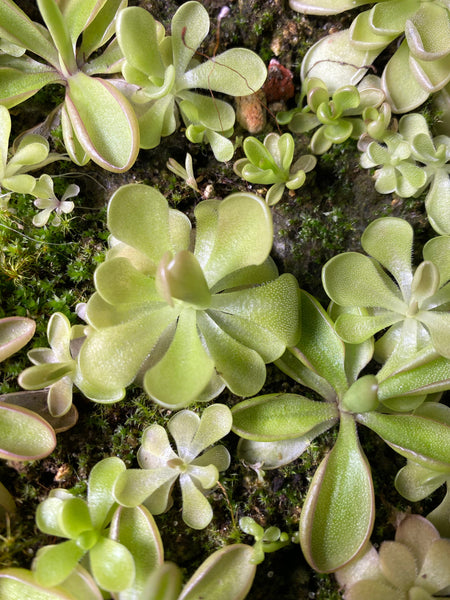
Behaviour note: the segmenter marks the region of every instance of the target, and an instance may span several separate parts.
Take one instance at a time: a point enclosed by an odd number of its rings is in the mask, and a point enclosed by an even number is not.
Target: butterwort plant
[[[194,244],[189,219],[182,213],[169,207],[166,199],[154,188],[139,184],[129,184],[118,189],[109,202],[107,219],[111,246],[105,261],[97,269],[94,275],[96,291],[86,305],[87,333],[78,357],[83,393],[93,398],[120,399],[125,393],[125,388],[135,380],[141,383],[151,398],[167,408],[183,408],[198,399],[205,400],[213,398],[226,386],[238,395],[252,395],[261,389],[266,377],[266,364],[280,357],[286,347],[295,343],[299,337],[298,286],[296,279],[290,274],[279,275],[274,263],[269,257],[273,234],[270,209],[261,197],[248,193],[234,193],[222,200],[204,200],[195,207],[196,227]]]
[[[86,555],[89,570],[99,587],[110,592],[118,592],[133,587],[136,577],[135,554],[143,553],[137,533],[141,528],[141,536],[148,535],[147,545],[148,559],[155,566],[161,562],[162,548],[159,533],[150,514],[141,507],[126,512],[116,504],[112,491],[116,479],[126,467],[118,457],[105,458],[95,465],[90,474],[88,482],[88,491],[86,500],[61,489],[52,490],[48,498],[37,507],[36,522],[40,530],[50,535],[65,538],[67,541],[41,548],[37,554],[33,566],[36,581],[43,586],[56,586],[66,581],[76,568],[80,560]]]
[[[171,35],[166,36],[164,29],[147,11],[139,7],[128,7],[120,12],[117,23],[117,38],[125,59],[122,68],[123,77],[136,89],[131,97],[139,120],[141,148],[153,148],[159,144],[161,138],[174,132],[180,121],[180,115],[186,127],[186,136],[193,142],[207,141],[211,146],[217,159],[223,161],[230,160],[234,152],[233,143],[227,139],[232,132],[235,119],[234,109],[229,103],[213,96],[214,92],[234,96],[247,96],[257,91],[264,83],[267,73],[264,63],[254,52],[243,48],[233,48],[202,62],[198,49],[209,32],[210,20],[207,11],[199,2],[189,1],[181,5],[172,18]],[[206,94],[197,93],[199,89],[207,90]]]
[[[450,363],[449,359],[418,356],[416,362],[406,362],[393,376],[378,374],[359,375],[373,356],[373,340],[369,339],[357,344],[345,344],[335,332],[333,320],[312,296],[301,291],[302,336],[298,344],[288,349],[276,363],[278,367],[300,384],[315,391],[324,401],[312,400],[305,396],[289,393],[269,394],[242,401],[233,407],[233,431],[243,438],[239,443],[237,454],[249,464],[259,464],[265,469],[277,468],[298,458],[318,435],[339,423],[339,430],[335,444],[319,465],[310,484],[300,515],[299,538],[303,552],[310,565],[317,571],[335,571],[350,561],[363,549],[371,534],[374,520],[374,491],[369,463],[358,440],[357,429],[361,424],[376,432],[396,453],[442,472],[447,472],[450,462],[447,440],[449,434],[448,415],[450,408],[435,402],[425,402],[426,393],[450,388]]]
[[[322,77],[334,90],[344,82],[351,83],[358,82],[379,54],[395,40],[401,40],[384,68],[381,79],[386,98],[395,113],[405,113],[421,105],[428,97],[446,86],[450,77],[448,66],[450,50],[450,24],[448,3],[438,0],[423,2],[419,0],[392,0],[377,2],[343,0],[336,2],[328,0],[290,0],[291,7],[300,12],[323,15],[336,14],[349,9],[368,4],[374,5],[357,15],[349,28],[323,38],[309,49],[302,63],[302,79],[311,76]]]
[[[361,245],[369,256],[356,252],[348,252],[334,257],[324,265],[322,276],[325,291],[338,306],[358,308],[357,312],[344,313],[336,319],[336,331],[347,343],[359,343],[386,329],[385,333],[376,341],[376,357],[383,363],[391,354],[393,362],[398,353],[403,361],[411,354],[431,343],[435,351],[446,358],[450,358],[450,315],[448,308],[450,289],[448,281],[450,277],[449,262],[450,244],[448,235],[430,239],[423,248],[424,261],[414,270],[412,263],[413,229],[405,220],[391,217],[374,220],[366,229],[361,238]]]
[[[252,136],[246,137],[243,143],[243,147],[246,158],[242,158],[236,161],[233,166],[235,173],[251,183],[256,183],[271,186],[267,192],[265,199],[268,205],[274,205],[281,199],[285,189],[294,190],[299,189],[304,183],[306,179],[306,173],[312,170],[316,164],[316,158],[311,155],[304,155],[300,157],[293,163],[295,145],[292,135],[288,133],[282,135],[272,132],[267,135],[262,143],[256,138]]]
[[[201,417],[189,410],[184,410],[177,413],[169,420],[167,427],[176,444],[177,454],[171,446],[166,431],[161,425],[153,424],[144,431],[142,443],[137,456],[141,469],[129,469],[121,474],[114,487],[114,493],[117,500],[121,505],[134,506],[144,503],[152,514],[159,514],[169,509],[173,505],[172,492],[175,483],[179,478],[183,504],[182,515],[183,521],[189,526],[196,529],[203,529],[209,524],[213,516],[213,511],[205,496],[206,492],[216,486],[220,472],[226,470],[231,462],[228,450],[223,446],[211,446],[230,432],[232,424],[231,410],[223,404],[213,404],[205,409]]]
[[[108,76],[120,71],[120,63],[123,57],[114,35],[115,19],[119,10],[127,4],[126,0],[71,0],[62,4],[52,0],[38,0],[37,4],[46,28],[33,21],[11,0],[5,0],[0,5],[0,37],[24,49],[25,53],[16,57],[3,52],[0,58],[0,104],[8,108],[14,107],[32,96],[47,84],[62,84],[65,89],[65,99],[59,108],[64,142],[71,159],[79,165],[85,164],[91,159],[105,169],[118,172],[129,170],[136,158],[139,150],[139,129],[136,116],[129,102]]]

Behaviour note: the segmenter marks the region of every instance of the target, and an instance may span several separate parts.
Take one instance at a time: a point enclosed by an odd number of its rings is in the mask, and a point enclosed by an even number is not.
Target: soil
[[[52,164],[46,171],[60,176],[61,189],[74,180],[82,189],[68,225],[45,235],[32,227],[31,220],[34,210],[29,199],[11,200],[16,213],[0,216],[2,241],[0,285],[3,315],[28,314],[39,323],[33,346],[47,346],[45,330],[49,315],[59,309],[75,323],[75,304],[85,301],[93,291],[92,275],[106,248],[105,207],[112,192],[124,183],[139,182],[158,187],[173,206],[191,215],[194,205],[204,196],[220,198],[238,190],[265,191],[236,177],[231,163],[217,164],[209,148],[188,143],[182,131],[178,131],[153,150],[141,151],[134,167],[125,174],[110,174],[91,163],[82,168],[68,162]],[[371,220],[386,215],[403,217],[413,224],[418,244],[432,236],[424,214],[423,198],[407,200],[375,192],[371,173],[360,168],[356,141],[349,141],[319,158],[315,170],[308,175],[305,185],[294,193],[285,193],[282,200],[273,208],[274,234],[273,256],[281,272],[293,272],[302,288],[314,294],[324,305],[328,301],[321,285],[321,268],[328,259],[341,252],[360,249],[360,234]],[[96,405],[76,393],[74,401],[80,415],[77,425],[58,436],[57,450],[45,460],[32,463],[0,463],[0,479],[17,500],[17,512],[3,525],[0,565],[29,567],[37,548],[54,541],[39,532],[34,523],[35,506],[56,486],[84,493],[89,472],[97,460],[115,454],[134,467],[142,430],[155,420],[164,424],[168,412],[151,404],[138,386],[130,389],[125,400],[113,405]],[[181,520],[179,499],[175,493],[174,509],[158,518],[167,557],[182,567],[186,577],[214,550],[237,539],[251,543],[251,539],[235,531],[232,520],[247,514],[264,526],[273,525],[291,533],[296,530],[306,489],[317,465],[333,442],[334,430],[317,441],[301,460],[267,474],[262,484],[252,469],[234,460],[213,496],[214,518],[210,527],[197,533],[187,529]],[[274,57],[293,74],[296,97],[300,91],[299,66],[309,45],[328,33],[348,27],[355,13],[320,18],[297,14],[282,0],[204,0],[212,21],[212,31],[201,51],[211,57],[217,43],[215,20],[222,6],[228,5],[231,13],[221,21],[218,53],[232,46],[248,47],[258,53],[267,64]],[[293,544],[267,557],[260,566],[248,600],[280,598],[288,600],[340,598],[333,576],[317,574],[305,562],[298,545]],[[361,442],[371,452],[378,508],[373,540],[377,543],[393,536],[393,520],[396,509],[426,514],[438,501],[440,492],[429,501],[411,506],[393,490],[393,477],[405,461],[365,430]],[[60,100],[61,87],[51,86],[12,111],[14,135],[39,123]],[[183,164],[186,152],[191,153],[201,193],[195,193],[167,170],[166,163],[170,157]],[[19,391],[15,378],[28,363],[25,350],[3,364],[3,392]],[[149,10],[167,28],[179,3],[171,0],[144,0],[136,3]],[[280,391],[306,392],[269,364],[267,382],[261,393]],[[259,140],[278,127],[269,111],[265,129],[258,134]],[[18,2],[34,20],[40,19],[34,2]],[[296,154],[307,152],[308,137],[297,138]],[[219,401],[234,405],[239,399],[225,392]],[[225,443],[233,453],[238,441],[231,435]],[[246,136],[246,132],[237,125],[235,136]],[[295,97],[286,101],[286,108],[295,107]],[[239,147],[234,160],[244,155]],[[53,143],[61,145],[53,131]]]

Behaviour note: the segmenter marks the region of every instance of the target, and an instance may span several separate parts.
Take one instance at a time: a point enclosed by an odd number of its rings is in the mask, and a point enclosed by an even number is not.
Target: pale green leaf
[[[135,577],[131,587],[120,593],[120,600],[133,600],[142,593],[148,578],[158,566],[162,565],[164,560],[161,536],[152,516],[144,506],[132,508],[119,507],[114,514],[110,530],[110,537],[126,547],[133,557],[135,568]]]
[[[161,486],[170,482],[175,482],[179,474],[175,469],[168,467],[163,468],[151,469],[140,470],[142,469],[128,469],[120,474],[116,480],[113,492],[115,498],[120,505],[131,508],[136,507],[141,504]]]
[[[79,363],[82,377],[89,384],[115,396],[120,389],[130,384],[136,376],[144,360],[149,354],[164,331],[177,317],[177,312],[168,306],[160,310],[149,313],[138,313],[134,319],[121,324],[91,332],[83,344],[79,356]]]
[[[346,84],[356,85],[362,78],[367,70],[367,65],[371,64],[380,50],[360,49],[351,43],[348,29],[324,37],[313,45],[306,54],[302,62],[301,71],[302,82],[307,78],[314,77],[321,79],[331,93]]]
[[[134,580],[135,572],[134,559],[130,552],[126,547],[112,539],[101,537],[95,546],[90,550],[89,555],[90,566],[93,576],[100,587],[109,591],[120,591],[125,590],[131,586]]]
[[[359,445],[355,424],[352,417],[343,413],[338,438],[333,449],[322,462],[315,474],[310,486],[300,517],[300,542],[305,557],[314,569],[323,572],[334,571],[348,563],[365,545],[371,533],[374,519],[374,497],[372,480],[369,465]],[[359,498],[356,504],[354,498]],[[345,530],[345,537],[341,536]]]
[[[348,252],[336,256],[328,261],[322,269],[322,279],[325,290],[331,299],[338,304],[343,306],[364,307],[379,307],[402,314],[405,309],[405,304],[401,298],[398,288],[372,259],[356,252]]]
[[[403,219],[389,217],[385,217],[371,222],[361,236],[361,245],[365,252],[374,258],[389,272],[393,275],[405,296],[409,293],[412,280],[412,270],[411,263],[413,236],[413,230],[410,224]]]
[[[449,426],[436,420],[418,415],[393,415],[370,412],[357,415],[357,420],[374,431],[397,452],[403,456],[425,466],[429,466],[435,470],[446,471],[450,463]]]
[[[151,14],[145,8],[132,6],[121,10],[118,17],[116,27],[117,38],[122,51],[128,64],[141,72],[148,77],[164,79],[164,68],[158,46],[156,22]]]
[[[164,301],[156,290],[154,279],[143,273],[134,267],[128,259],[124,257],[117,257],[106,261],[98,266],[94,274],[94,281],[96,289],[105,301],[113,305],[140,303],[144,303],[150,305],[154,303],[156,307]]]
[[[241,438],[238,444],[237,452],[240,459],[245,461],[248,465],[259,466],[265,470],[275,469],[292,462],[302,455],[316,437],[328,429],[333,425],[333,421],[324,421],[312,429],[305,434],[299,437],[285,440],[279,440],[272,442],[262,442]]]
[[[391,104],[393,112],[398,113],[404,113],[413,110],[422,104],[428,97],[429,93],[420,84],[411,72],[409,64],[410,53],[405,39],[388,62],[382,74],[382,87],[385,92],[387,100]]]
[[[213,516],[213,512],[211,506],[208,501],[192,480],[189,473],[180,475],[180,482],[182,493],[182,501],[183,505],[182,512],[182,516],[184,523],[193,529],[204,529],[210,522]]]
[[[128,101],[109,81],[88,76],[80,71],[69,78],[65,102],[65,106],[73,128],[82,147],[93,161],[107,170],[115,172],[127,171],[135,162],[139,149],[139,133],[136,115]]]
[[[214,364],[211,358],[207,353],[198,335],[196,321],[197,317],[195,309],[183,309],[178,320],[175,335],[166,353],[157,364],[145,372],[144,387],[147,393],[162,406],[181,408],[193,402],[206,386],[213,375]]]
[[[213,58],[200,64],[184,74],[177,83],[178,90],[197,88],[201,88],[236,96],[246,96],[254,93],[261,88],[268,74],[264,63],[260,57],[251,50],[244,48],[232,48]]]
[[[197,600],[202,597],[211,600],[243,600],[247,595],[251,587],[257,567],[252,563],[253,549],[250,545],[235,544],[219,549],[207,558],[200,566],[183,588],[178,600]]]
[[[34,334],[36,326],[35,322],[31,319],[23,317],[5,317],[0,320],[0,362],[4,360],[19,350],[30,341]]]
[[[205,8],[198,2],[190,1],[181,5],[172,18],[171,30],[172,36],[173,63],[175,66],[177,79],[180,80],[198,48],[208,33],[210,24],[209,16]]]
[[[192,440],[190,448],[195,457],[204,450],[224,437],[230,432],[232,424],[232,415],[230,409],[225,405],[217,403],[209,406],[203,411],[199,425]]]
[[[249,320],[269,331],[287,346],[292,346],[297,342],[300,335],[300,318],[298,290],[298,284],[295,278],[289,274],[284,274],[274,280],[252,288],[213,295],[211,302],[211,309],[238,316]],[[214,311],[210,310],[213,318]],[[283,302],[279,301],[282,297]]]
[[[57,50],[48,38],[44,34],[41,28],[35,23],[11,0],[4,0],[0,5],[0,36],[8,40],[17,45],[27,49],[47,60],[51,64],[57,67],[59,66]]]
[[[236,193],[228,196],[217,206],[218,216],[213,245],[206,263],[200,260],[205,276],[210,288],[222,278],[234,271],[250,265],[258,265],[265,261],[272,247],[273,233],[272,219],[270,210],[264,201],[257,194],[245,193]]]
[[[114,237],[138,250],[153,260],[156,267],[165,252],[170,249],[169,216],[169,209],[167,201],[157,189],[146,185],[136,184],[129,184],[119,188],[110,199],[108,207],[107,224],[109,230]]]
[[[117,478],[126,468],[122,460],[116,457],[110,457],[102,460],[94,465],[90,472],[88,484],[88,497],[89,511],[92,522],[94,528],[100,529],[108,525],[106,520],[115,501],[112,492]]]
[[[250,396],[258,393],[264,383],[266,376],[266,368],[263,360],[255,351],[241,344],[227,334],[205,313],[198,313],[198,326],[204,338],[208,352],[214,361],[215,368],[233,393],[243,396]]]
[[[17,406],[4,402],[0,402],[0,438],[1,442],[0,457],[7,460],[36,460],[49,455],[54,449],[56,445],[56,438],[54,430],[44,419],[28,409]]]
[[[275,441],[287,439],[294,439],[304,435],[321,424],[326,422],[329,428],[338,418],[338,412],[335,404],[311,400],[295,394],[269,394],[250,399],[239,403],[232,408],[233,422],[233,431],[243,438],[258,441]]]
[[[77,545],[74,540],[69,540],[59,544],[40,548],[35,558],[34,565],[36,581],[44,586],[53,586],[62,583],[72,572],[75,568],[78,562],[86,552]]]

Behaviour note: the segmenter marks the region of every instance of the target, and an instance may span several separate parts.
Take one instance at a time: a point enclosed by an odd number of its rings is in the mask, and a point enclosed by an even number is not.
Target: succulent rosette
[[[450,19],[448,2],[437,0],[425,2],[418,0],[384,0],[374,3],[358,0],[354,1],[312,0],[290,0],[290,7],[300,12],[323,15],[334,14],[366,4],[374,4],[371,8],[358,14],[348,30],[341,31],[321,39],[309,50],[302,63],[302,77],[321,77],[333,89],[345,83],[357,83],[377,56],[390,44],[400,36],[404,36],[382,72],[382,86],[394,112],[401,113],[407,112],[421,105],[430,94],[442,89],[448,83],[450,76],[449,62],[450,54]]]
[[[108,209],[108,227],[112,235],[111,247],[106,260],[95,272],[96,291],[87,304],[86,316],[89,326],[79,356],[82,381],[79,387],[90,397],[120,399],[125,393],[125,388],[138,377],[147,393],[162,406],[181,409],[197,399],[206,400],[215,397],[226,385],[232,392],[243,397],[260,391],[266,376],[265,364],[280,357],[286,347],[295,343],[299,337],[298,284],[291,274],[278,275],[277,268],[269,256],[273,235],[270,209],[258,195],[247,193],[232,194],[223,200],[207,200],[199,203],[195,210],[197,223],[194,247],[191,251],[191,223],[185,215],[169,207],[165,198],[155,189],[145,185],[130,184],[122,187],[111,198]]]

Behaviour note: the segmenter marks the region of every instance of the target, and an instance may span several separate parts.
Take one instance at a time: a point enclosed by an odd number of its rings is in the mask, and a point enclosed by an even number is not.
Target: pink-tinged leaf
[[[93,161],[107,170],[114,172],[123,172],[128,170],[135,162],[139,149],[139,129],[136,116],[129,102],[112,84],[105,80],[87,76],[84,72],[79,72],[68,79],[68,89],[66,95],[65,106],[73,128],[80,144]]]
[[[10,404],[0,402],[0,438],[1,442],[0,457],[9,460],[35,460],[49,455],[54,449],[56,445],[56,436],[52,427],[41,417],[29,410]]]
[[[28,318],[12,316],[0,319],[0,361],[4,360],[19,350],[31,340],[34,334],[36,326],[35,322]]]

